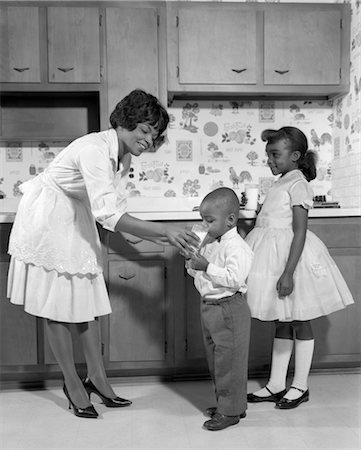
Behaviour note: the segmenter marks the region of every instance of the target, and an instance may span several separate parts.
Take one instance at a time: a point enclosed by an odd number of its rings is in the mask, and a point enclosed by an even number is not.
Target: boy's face
[[[200,208],[200,214],[202,218],[204,227],[207,227],[209,236],[213,238],[217,238],[221,236],[226,232],[232,227],[234,221],[232,219],[233,215],[228,213],[225,207],[218,202],[206,201],[202,201]]]

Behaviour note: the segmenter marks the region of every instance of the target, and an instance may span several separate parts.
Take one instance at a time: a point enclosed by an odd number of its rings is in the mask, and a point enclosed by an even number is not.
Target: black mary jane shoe
[[[91,405],[85,408],[80,408],[75,405],[71,399],[65,384],[63,386],[63,391],[69,402],[69,409],[73,408],[74,415],[78,417],[85,418],[97,418],[98,414],[93,405]]]
[[[88,377],[87,378],[83,380],[83,384],[88,394],[90,399],[91,394],[93,393],[99,396],[103,402],[106,407],[110,407],[113,408],[130,406],[132,403],[131,401],[123,398],[118,397],[112,398],[107,397],[100,392]]]
[[[287,390],[285,389],[277,393],[273,393],[266,385],[265,388],[270,394],[270,395],[265,397],[254,395],[256,394],[251,393],[247,394],[247,402],[251,403],[268,402],[274,402],[276,403],[280,401],[285,394],[286,394]]]
[[[302,392],[302,395],[298,398],[291,400],[284,398],[280,399],[276,404],[276,408],[281,409],[292,409],[298,407],[301,403],[309,401],[309,391],[308,389],[305,391],[296,387],[292,386],[291,385],[290,389],[296,389],[301,392]]]

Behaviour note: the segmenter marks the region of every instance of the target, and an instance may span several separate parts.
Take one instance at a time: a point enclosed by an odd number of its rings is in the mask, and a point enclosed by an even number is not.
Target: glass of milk
[[[245,193],[247,200],[245,207],[246,210],[257,210],[258,204],[258,191],[259,193],[258,185],[254,184],[246,184],[245,187]]]
[[[198,236],[200,240],[198,244],[198,246],[190,246],[190,248],[193,253],[197,253],[199,250],[208,232],[208,228],[202,224],[194,224],[191,229],[192,232]]]

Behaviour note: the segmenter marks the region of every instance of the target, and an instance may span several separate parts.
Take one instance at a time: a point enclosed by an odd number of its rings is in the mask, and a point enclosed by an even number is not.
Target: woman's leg
[[[107,379],[104,366],[103,359],[101,352],[101,342],[99,321],[97,319],[90,322],[77,324],[77,328],[82,344],[83,350],[87,365],[88,376],[98,390],[105,396],[113,399],[117,397],[117,396],[111,387]]]
[[[50,320],[46,320],[46,324],[47,334],[50,346],[64,376],[64,381],[71,399],[78,408],[85,408],[91,405],[89,401],[88,396],[77,373],[74,361],[72,338],[69,324]]]
[[[293,346],[293,329],[291,323],[287,322],[276,322],[276,328],[275,337],[273,343],[271,370],[270,378],[266,386],[258,391],[254,392],[254,395],[261,397],[267,397],[271,395],[269,391],[270,391],[274,394],[284,391],[286,384],[286,380],[289,363],[292,354]]]
[[[294,321],[293,325],[295,332],[295,369],[293,381],[291,386],[293,386],[298,389],[290,389],[284,397],[289,400],[294,400],[302,396],[302,391],[307,391],[308,387],[308,378],[313,357],[314,345],[313,333],[310,321]]]

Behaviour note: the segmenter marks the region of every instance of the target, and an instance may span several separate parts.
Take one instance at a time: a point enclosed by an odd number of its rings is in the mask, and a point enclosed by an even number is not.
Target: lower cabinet
[[[200,320],[200,299],[192,278],[186,272],[183,258],[172,246],[164,246],[125,234],[121,235],[100,230],[104,249],[105,269],[104,273],[113,313],[100,318],[103,356],[108,376],[129,376],[146,375],[163,376],[171,379],[209,376],[203,344]],[[310,219],[310,229],[323,240],[343,275],[355,299],[355,303],[344,310],[314,320],[315,349],[312,370],[343,370],[361,366],[361,285],[359,281],[361,270],[361,243],[360,230],[361,218],[341,217],[335,218]],[[62,375],[49,346],[46,336],[46,329],[43,319],[33,317],[24,312],[23,307],[10,304],[6,296],[6,285],[9,262],[7,247],[11,224],[0,224],[1,243],[0,260],[0,372],[2,380],[41,382],[51,378],[61,379]],[[249,359],[249,376],[265,376],[269,373],[274,329],[273,323],[252,319]],[[74,334],[74,352],[79,374],[85,374],[86,368],[83,355],[75,331]],[[239,220],[239,232],[243,237],[253,227],[253,220]],[[194,222],[181,222],[182,226],[190,225]]]

